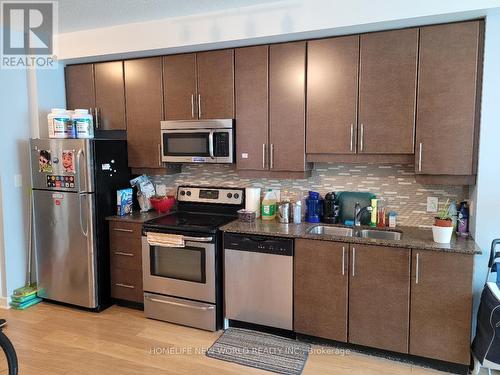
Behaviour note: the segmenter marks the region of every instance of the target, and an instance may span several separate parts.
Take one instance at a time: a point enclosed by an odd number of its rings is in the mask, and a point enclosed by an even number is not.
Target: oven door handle
[[[183,236],[185,242],[211,242],[213,241],[213,237],[197,237]]]
[[[153,302],[155,302],[170,305],[181,307],[194,309],[206,311],[208,310],[212,310],[216,307],[212,306],[195,306],[187,304],[177,302],[162,300],[146,296],[145,298]]]
[[[211,158],[214,159],[215,159],[214,152],[214,130],[211,130],[209,134],[209,153]]]

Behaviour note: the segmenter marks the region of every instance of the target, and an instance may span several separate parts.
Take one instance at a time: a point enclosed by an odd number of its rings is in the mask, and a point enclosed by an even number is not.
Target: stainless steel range
[[[144,311],[147,317],[213,331],[220,329],[222,325],[222,235],[218,228],[237,218],[237,210],[244,207],[244,189],[204,187],[180,186],[177,192],[178,210],[171,214],[146,222],[143,226],[142,248],[143,266]],[[157,237],[162,237],[162,240],[153,241]]]

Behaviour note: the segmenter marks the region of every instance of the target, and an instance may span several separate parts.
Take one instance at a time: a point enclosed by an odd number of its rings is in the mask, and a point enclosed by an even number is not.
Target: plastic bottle
[[[76,134],[77,138],[94,138],[93,116],[88,113],[90,112],[86,109],[75,109],[74,113],[72,116],[73,125],[76,130]]]
[[[58,129],[58,133],[56,136],[56,130],[54,124],[54,118],[60,115],[65,113],[66,111],[65,109],[57,108],[52,108],[50,113],[47,115],[48,127],[48,134],[49,138],[64,138],[62,137],[65,128],[59,124],[60,128]]]
[[[372,227],[376,227],[377,225],[377,200],[378,199],[374,198],[372,199],[371,200],[371,208],[372,206],[371,217],[370,226]]]
[[[458,216],[458,223],[457,234],[461,236],[466,237],[469,235],[468,229],[469,209],[468,204],[466,201],[462,202],[461,202],[459,211]]]
[[[268,190],[265,195],[263,201],[262,199],[261,212],[262,220],[274,220],[276,216],[276,208],[277,198],[275,193],[274,193],[272,189],[268,189]]]
[[[297,200],[293,205],[293,220],[295,224],[300,224],[302,219],[302,202],[299,200]]]
[[[456,231],[457,227],[458,217],[458,213],[457,206],[455,201],[452,201],[450,204],[448,212],[452,220],[454,231]]]
[[[62,110],[54,113],[53,120],[54,138],[76,138],[76,133],[75,129],[73,125],[72,116],[72,111]]]

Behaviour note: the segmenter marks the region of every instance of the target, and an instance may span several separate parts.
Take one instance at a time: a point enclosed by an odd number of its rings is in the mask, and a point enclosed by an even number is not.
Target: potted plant
[[[435,222],[432,228],[434,242],[439,243],[450,243],[453,231],[453,222],[449,212],[450,203],[448,199],[444,205],[438,213],[438,214],[435,218]]]

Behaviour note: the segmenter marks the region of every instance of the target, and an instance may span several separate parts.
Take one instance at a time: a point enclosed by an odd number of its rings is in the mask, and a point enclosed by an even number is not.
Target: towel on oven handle
[[[152,246],[173,247],[184,247],[185,245],[184,237],[181,235],[169,234],[163,233],[147,232],[146,237],[147,235],[147,240],[148,244]]]

